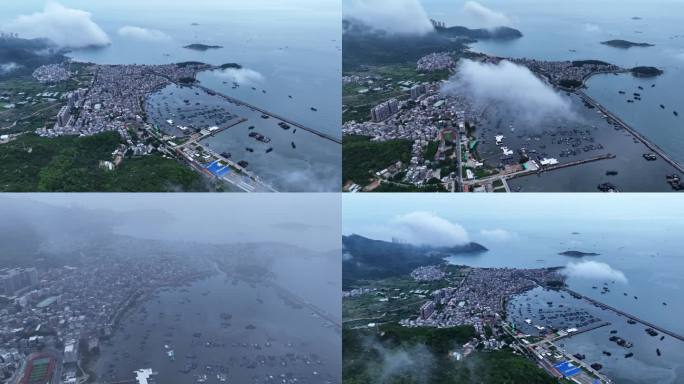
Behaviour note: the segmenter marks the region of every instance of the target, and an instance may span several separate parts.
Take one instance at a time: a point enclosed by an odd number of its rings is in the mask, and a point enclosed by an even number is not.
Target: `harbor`
[[[586,102],[592,105],[626,130],[652,151],[662,158],[679,172],[684,174],[684,168],[676,161],[669,156],[659,147],[625,122],[591,97],[581,90],[577,90],[577,94]]]
[[[143,302],[133,308],[124,319],[112,339],[104,344],[96,366],[97,376],[109,384],[129,381],[132,372],[144,366],[158,373],[155,378],[156,382],[177,383],[210,383],[233,382],[271,383],[275,378],[284,383],[300,383],[339,382],[335,367],[339,364],[339,357],[326,347],[337,342],[339,335],[322,316],[311,316],[309,309],[299,309],[287,303],[281,296],[282,292],[266,285],[252,284],[217,274],[209,278],[179,287],[160,289]],[[276,312],[280,322],[270,321]]]
[[[290,124],[245,105],[235,103],[204,88],[192,86],[182,86],[173,84],[152,95],[146,102],[150,120],[164,136],[164,140],[177,157],[181,158],[195,169],[209,177],[225,181],[240,190],[248,192],[297,191],[331,191],[339,188],[339,178],[334,177],[341,172],[338,165],[341,158],[338,144],[319,135]]]
[[[511,300],[508,309],[511,325],[510,332],[518,331],[518,337],[527,339],[523,344],[548,372],[558,373],[558,377],[569,376],[576,378],[580,371],[568,371],[564,374],[557,364],[569,362],[605,382],[622,382],[628,377],[645,376],[661,379],[669,375],[668,369],[644,371],[644,364],[676,368],[680,358],[684,357],[684,343],[677,333],[657,326],[650,322],[567,288],[557,291],[537,288]],[[539,356],[545,356],[540,361]]]
[[[560,191],[591,192],[604,191],[604,186],[611,186],[611,190],[624,192],[635,191],[665,192],[674,190],[678,186],[668,183],[668,177],[681,174],[681,167],[641,135],[637,136],[635,131],[591,100],[585,99],[582,92],[568,94],[576,114],[577,121],[568,121],[562,118],[552,119],[544,123],[558,128],[546,128],[540,131],[518,130],[515,125],[504,128],[505,119],[484,119],[486,126],[482,133],[480,148],[485,164],[493,156],[500,156],[501,148],[487,138],[487,135],[504,134],[503,143],[515,151],[523,151],[531,157],[539,154],[550,159],[556,159],[557,164],[522,169],[505,178],[509,187],[514,192],[551,192]],[[656,158],[649,158],[652,153]]]

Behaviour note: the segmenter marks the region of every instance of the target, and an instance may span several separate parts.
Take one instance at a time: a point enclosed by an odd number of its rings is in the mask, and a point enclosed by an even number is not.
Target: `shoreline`
[[[589,88],[587,84],[593,77],[602,75],[631,73],[631,69],[622,68],[618,70],[608,71],[595,71],[590,73],[583,77],[581,85],[575,88],[569,88],[559,85],[551,83],[547,77],[542,74],[530,68],[526,67],[533,73],[545,81],[545,83],[557,91],[574,93],[604,113],[611,119],[619,124],[636,139],[642,142],[647,147],[655,152],[680,172],[684,173],[684,167],[671,157],[656,144],[635,128],[626,123],[622,118],[615,113],[611,111],[584,91]],[[509,57],[503,57],[479,51],[472,51],[470,46],[465,52],[488,57],[497,58],[505,60],[512,59]],[[548,60],[539,60],[542,61],[550,61]]]
[[[116,318],[111,326],[111,334],[106,338],[98,340],[102,341],[108,341],[116,335],[120,330],[120,323],[130,312],[133,309],[149,300],[154,293],[160,289],[177,288],[210,278],[216,272],[210,272],[198,272],[192,275],[188,276],[181,280],[167,284],[158,285],[147,289],[139,289],[131,295],[124,305],[117,312],[113,317]],[[95,354],[88,354],[88,360],[86,364],[79,360],[82,369],[89,377],[86,383],[90,383],[97,379],[98,374],[94,369],[100,359],[102,346],[99,351]]]
[[[575,88],[569,88],[553,83],[543,74],[529,67],[525,67],[533,73],[556,91],[572,93],[576,95],[584,102],[590,104],[606,116],[607,120],[618,124],[636,140],[640,142],[650,150],[654,152],[668,164],[674,168],[679,172],[684,173],[684,167],[679,162],[675,160],[654,142],[636,129],[628,124],[619,116],[607,108],[597,100],[587,94],[585,90],[589,88],[587,84],[593,77],[602,75],[631,73],[632,70],[623,68],[615,70],[606,70],[594,71],[584,76],[582,79],[581,85]],[[617,158],[620,154],[606,154],[593,159],[562,163],[557,166],[545,168],[543,167],[536,171],[525,171],[513,174],[493,177],[504,180],[504,185],[506,185],[505,181],[553,170],[605,159]],[[494,55],[483,52],[472,51],[470,47],[466,51],[466,52],[487,57],[508,60],[512,58]],[[481,180],[474,180],[477,182]]]

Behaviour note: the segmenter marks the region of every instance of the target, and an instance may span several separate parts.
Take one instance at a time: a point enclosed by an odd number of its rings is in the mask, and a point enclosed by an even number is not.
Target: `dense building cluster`
[[[53,64],[45,65],[41,66],[34,70],[32,76],[38,81],[42,83],[55,83],[68,80],[71,76],[71,74],[68,70],[65,63],[58,64]]]
[[[532,71],[546,77],[553,85],[562,85],[568,81],[581,83],[589,76],[596,73],[606,73],[619,71],[623,69],[615,65],[595,61],[580,61],[576,62],[570,61],[548,61],[524,58],[508,58],[507,60],[519,65],[525,66]],[[491,58],[488,60],[498,61],[502,59],[496,58]]]
[[[38,277],[36,268],[2,268],[0,271],[0,295],[7,296],[12,296],[16,293],[37,283]]]
[[[551,269],[532,269],[526,270],[503,268],[482,269],[478,268],[470,271],[458,287],[449,287],[436,290],[431,294],[432,298],[421,306],[419,315],[414,319],[407,319],[400,321],[403,326],[423,326],[446,327],[465,325],[472,325],[481,334],[484,326],[490,323],[494,323],[505,310],[504,305],[505,301],[513,295],[519,294],[535,287],[540,284],[545,285],[553,281],[564,281],[563,276]]]
[[[451,70],[455,68],[455,62],[453,58],[452,53],[446,52],[441,52],[437,53],[432,53],[423,57],[417,61],[417,70],[420,72],[432,72],[440,70]]]
[[[53,128],[42,128],[36,131],[41,136],[53,137],[65,135],[75,135],[88,136],[108,131],[118,131],[127,139],[127,124],[133,122],[140,121],[143,114],[142,102],[148,95],[159,90],[171,82],[194,77],[198,71],[204,69],[206,65],[182,65],[170,64],[165,65],[97,65],[93,70],[95,74],[91,86],[87,89],[79,90],[69,95],[69,104],[59,112],[61,116]]]
[[[364,77],[356,75],[346,75],[342,77],[342,81],[343,85],[354,84],[361,84],[365,82],[365,81]]]
[[[385,120],[391,116],[399,111],[399,103],[397,99],[391,99],[376,106],[371,109],[371,118],[373,122],[380,122]]]
[[[377,291],[377,288],[357,288],[346,291],[343,291],[343,298],[347,298],[356,297],[375,292]]]
[[[430,266],[423,266],[419,267],[412,271],[410,275],[414,280],[419,281],[431,281],[440,280],[445,277],[445,273],[440,266],[436,265],[432,265]]]
[[[342,127],[344,135],[358,135],[369,136],[378,141],[384,141],[402,139],[414,141],[423,140],[432,141],[436,140],[441,129],[450,126],[458,127],[460,122],[470,121],[475,119],[474,107],[465,97],[452,95],[445,95],[440,92],[440,83],[435,83],[426,86],[426,93],[420,95],[414,100],[401,100],[396,103],[398,111],[380,122],[369,121],[360,123],[355,121],[346,122]],[[383,103],[374,108],[394,110]]]
[[[426,160],[424,156],[425,149],[429,143],[439,139],[440,133],[445,129],[452,129],[457,132],[463,132],[466,122],[472,122],[476,120],[476,110],[474,105],[465,97],[461,95],[447,95],[441,92],[441,82],[436,82],[427,84],[417,84],[408,89],[412,98],[408,100],[400,100],[396,102],[397,111],[386,118],[386,114],[394,111],[394,107],[390,107],[385,103],[379,105],[372,110],[373,121],[360,122],[352,121],[347,122],[342,126],[343,135],[356,135],[369,136],[374,141],[409,140],[413,142],[410,162],[406,165],[404,181],[416,185],[421,185],[434,176],[432,169],[426,165]],[[380,172],[385,170],[376,170]]]
[[[96,349],[99,340],[108,338],[126,309],[136,298],[148,294],[158,287],[180,284],[203,273],[193,261],[164,255],[132,256],[90,255],[75,267],[66,266],[60,267],[3,270],[0,279],[5,292],[0,309],[0,375],[7,377],[17,373],[26,357],[38,351],[49,350],[61,355],[61,359],[64,366],[62,380],[69,376],[74,377],[81,344]]]

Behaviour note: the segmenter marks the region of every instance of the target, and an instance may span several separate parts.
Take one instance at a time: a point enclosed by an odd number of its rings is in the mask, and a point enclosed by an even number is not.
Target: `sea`
[[[343,196],[342,232],[387,241],[403,236],[427,244],[448,245],[456,241],[480,243],[489,250],[478,254],[452,255],[446,259],[450,264],[474,267],[528,269],[560,267],[569,289],[675,333],[684,336],[684,279],[684,258],[681,253],[681,235],[684,231],[682,200],[679,194],[599,194],[556,193],[552,194],[521,194],[488,196],[475,194],[452,196],[437,194],[388,194],[381,199],[372,196],[351,194]],[[562,347],[571,354],[585,354],[587,363],[598,362],[605,367],[601,370],[618,383],[684,383],[684,343],[668,335],[648,336],[645,324],[628,324],[627,318],[589,304],[586,300],[574,300],[567,292],[537,289],[512,297],[507,312],[507,319],[526,331],[535,331],[526,326],[525,319],[531,319],[534,325],[549,326],[538,314],[561,310],[584,311],[610,325],[561,340]],[[628,352],[608,339],[615,334],[635,344]],[[597,254],[593,256],[575,257],[560,255],[568,250]],[[421,212],[421,216],[409,217],[411,212]],[[635,353],[630,359],[623,356],[630,352]],[[603,351],[611,352],[611,357],[604,355]],[[658,347],[663,355],[657,357]],[[546,321],[552,316],[545,313]]]
[[[567,274],[567,285],[572,290],[678,334],[684,336],[684,305],[682,305],[684,261],[679,252],[679,232],[684,229],[681,223],[637,219],[622,221],[550,221],[539,216],[538,222],[517,222],[515,233],[505,240],[497,241],[481,235],[473,228],[474,240],[486,245],[488,252],[475,256],[451,256],[449,263],[476,267],[521,268],[570,267],[588,262],[579,272]],[[570,294],[539,288],[514,297],[508,308],[509,319],[519,328],[525,328],[525,319],[532,318],[533,324],[548,326],[548,320],[540,320],[538,315],[560,309],[584,310],[610,325],[560,341],[564,349],[572,354],[585,354],[587,363],[597,362],[605,366],[601,371],[619,383],[684,383],[684,342],[668,336],[660,340],[661,335],[652,338],[645,331],[646,325],[626,323],[628,319],[611,311],[599,309],[585,301],[572,298]],[[628,350],[608,340],[613,330],[617,330],[617,335],[635,344]],[[597,256],[571,257],[559,254],[569,250],[598,254]],[[632,358],[623,357],[630,352],[635,353]],[[663,356],[657,357],[656,349],[660,349]],[[565,328],[577,325],[568,322]],[[611,356],[604,355],[603,351],[610,352]],[[529,302],[530,312],[525,311]]]
[[[481,41],[471,45],[471,50],[504,57],[524,57],[545,60],[572,60],[597,59],[628,68],[636,66],[656,66],[666,72],[657,78],[635,78],[631,74],[594,76],[588,82],[587,93],[657,145],[680,164],[684,163],[684,94],[681,90],[684,86],[684,32],[681,28],[684,2],[676,0],[606,0],[602,1],[580,0],[570,2],[561,0],[487,0],[483,5],[504,15],[506,24],[520,30],[524,37],[510,41]],[[473,28],[483,27],[481,20],[462,10],[465,1],[421,0],[429,15],[450,25],[463,25]],[[615,48],[599,43],[614,39],[618,39],[655,44],[651,47]],[[626,103],[627,96],[617,93],[622,90],[628,95],[638,91],[638,86],[643,86],[642,102]]]
[[[160,289],[127,312],[110,340],[102,344],[94,369],[99,379],[114,382],[129,381],[134,378],[133,371],[142,368],[150,368],[157,374],[154,380],[170,384],[194,382],[205,383],[237,382],[246,383],[341,383],[341,344],[339,330],[307,309],[283,298],[280,292],[265,284],[256,284],[227,277],[221,272],[205,279],[183,286]],[[334,286],[327,289],[328,297],[335,292]]]
[[[286,3],[271,0],[239,1],[196,0],[95,2],[79,0],[64,0],[59,3],[66,7],[90,13],[92,19],[109,37],[111,44],[103,48],[73,50],[68,54],[73,60],[103,64],[163,64],[190,61],[198,61],[214,65],[238,63],[243,69],[223,71],[206,71],[197,76],[201,84],[239,100],[251,104],[335,138],[341,138],[341,40],[341,5],[339,0],[293,0]],[[339,191],[339,177],[332,184],[327,181],[316,183],[308,178],[310,174],[323,172],[334,178],[340,173],[341,149],[339,144],[330,145],[329,141],[303,132],[297,144],[300,150],[289,157],[281,150],[282,161],[275,161],[271,158],[251,159],[254,167],[268,170],[261,179],[283,191]],[[45,2],[41,0],[4,2],[0,26],[20,16],[42,12]],[[155,39],[132,38],[119,32],[126,25],[163,33],[164,37]],[[214,138],[221,150],[231,149],[235,134],[226,130]],[[196,43],[223,47],[204,51],[190,50],[183,46]],[[315,147],[319,150],[304,154],[308,147]],[[329,152],[319,156],[322,151]]]

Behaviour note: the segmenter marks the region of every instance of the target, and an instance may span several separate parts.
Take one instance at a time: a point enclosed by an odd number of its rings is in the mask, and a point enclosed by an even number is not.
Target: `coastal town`
[[[628,157],[631,162],[650,162],[651,173],[661,175],[658,190],[680,190],[681,166],[648,140],[585,93],[582,88],[588,79],[599,74],[623,74],[631,70],[596,60],[572,61],[548,61],[523,58],[503,58],[467,51],[464,57],[477,63],[496,66],[504,61],[526,68],[543,82],[569,100],[582,118],[558,116],[544,122],[544,128],[530,127],[490,107],[489,103],[480,101],[464,88],[455,88],[451,81],[458,78],[458,54],[453,52],[433,53],[418,59],[415,69],[419,79],[405,80],[400,77],[386,77],[374,75],[371,70],[347,75],[342,80],[349,98],[352,91],[365,98],[373,94],[393,94],[392,98],[371,107],[368,117],[345,119],[342,133],[347,137],[367,137],[372,143],[411,142],[411,150],[405,161],[385,159],[385,168],[353,170],[355,175],[367,172],[367,180],[345,180],[344,190],[349,192],[372,191],[386,185],[409,190],[431,187],[450,192],[511,192],[523,189],[515,183],[527,177],[603,161],[610,163],[618,156]],[[611,141],[625,131],[632,143],[641,145],[628,152],[616,148],[625,146]],[[622,191],[617,180],[599,183],[593,190]],[[437,72],[444,74],[441,79],[432,81],[417,80]],[[641,101],[643,90],[635,90],[633,102]],[[606,176],[617,176],[620,171],[609,168]]]
[[[87,382],[92,369],[88,364],[112,335],[126,311],[138,301],[143,299],[160,287],[176,286],[207,275],[206,265],[192,259],[160,254],[144,257],[89,252],[81,256],[76,264],[57,267],[46,266],[0,269],[0,299],[3,303],[0,312],[0,333],[2,340],[0,351],[0,382],[12,384],[27,382],[22,380],[29,377],[43,378],[41,382],[74,384]]]
[[[199,125],[179,134],[169,133],[164,125],[150,121],[147,101],[150,96],[173,84],[188,86],[194,83],[198,72],[215,68],[205,64],[193,62],[159,65],[103,65],[66,62],[41,66],[33,72],[33,79],[49,88],[59,84],[78,83],[78,88],[63,92],[46,92],[35,95],[6,95],[7,100],[15,96],[27,99],[16,103],[35,103],[35,99],[47,100],[60,107],[55,112],[54,123],[36,129],[34,133],[41,137],[52,139],[64,136],[88,137],[116,131],[122,142],[112,153],[111,159],[102,159],[98,166],[106,171],[117,170],[128,157],[142,157],[154,154],[169,159],[173,159],[193,169],[204,177],[219,184],[224,183],[235,189],[247,192],[276,190],[248,169],[246,164],[239,164],[204,146],[202,140],[247,119],[236,117],[231,122],[209,111],[204,114],[204,125]],[[22,136],[22,132],[0,136],[0,144],[12,141]]]
[[[404,319],[399,323],[408,327],[419,326],[445,327],[463,325],[472,325],[478,333],[484,333],[484,327],[494,325],[500,320],[503,311],[502,304],[512,296],[530,290],[539,284],[546,285],[550,282],[563,284],[564,278],[556,270],[550,269],[525,270],[519,269],[491,269],[478,268],[469,270],[462,283],[457,287],[449,287],[436,290],[431,293],[432,300],[426,301],[420,308],[420,315],[415,319]],[[424,272],[414,270],[413,276],[423,279]],[[438,267],[432,266],[431,278],[436,278],[440,275],[434,271]]]
[[[448,269],[443,265],[429,265],[416,268],[410,274],[410,278],[416,282],[426,284],[434,284],[438,282],[447,282],[446,286],[433,290],[413,290],[406,292],[395,290],[358,288],[345,292],[344,300],[360,300],[365,296],[375,297],[379,301],[388,303],[405,300],[411,295],[423,299],[416,312],[408,318],[398,321],[399,325],[411,329],[432,328],[443,329],[463,327],[472,327],[476,336],[462,345],[454,348],[449,355],[457,361],[470,359],[478,351],[509,351],[534,361],[550,375],[558,379],[571,378],[573,383],[612,383],[611,379],[600,372],[600,366],[591,366],[569,352],[563,351],[554,344],[557,340],[607,325],[588,314],[578,315],[576,310],[566,308],[563,317],[576,324],[554,329],[534,324],[535,330],[542,330],[534,335],[526,333],[524,329],[516,327],[516,319],[511,319],[508,313],[510,302],[531,290],[544,288],[561,289],[565,284],[565,276],[556,268],[530,269],[498,268],[475,268],[465,267],[460,278],[454,279],[453,268]],[[372,330],[388,321],[380,318],[375,322],[358,327]],[[585,324],[579,324],[580,319],[590,318]],[[523,325],[532,324],[532,320],[526,319]],[[543,315],[540,321],[543,325]]]
[[[340,143],[339,139],[258,106],[247,103],[202,85],[197,79],[198,73],[240,68],[236,63],[214,66],[192,61],[173,64],[149,65],[106,65],[76,62],[66,59],[59,63],[43,65],[35,69],[25,88],[39,90],[36,94],[12,90],[0,92],[0,101],[4,107],[3,124],[8,124],[9,133],[0,135],[0,144],[6,144],[35,135],[43,139],[100,137],[107,133],[115,133],[120,139],[118,145],[111,150],[111,158],[102,158],[93,166],[105,172],[113,172],[125,167],[127,159],[161,158],[178,162],[177,166],[194,171],[203,187],[212,190],[224,190],[250,192],[270,192],[294,187],[275,183],[271,176],[258,172],[266,165],[254,164],[279,155],[296,157],[299,162],[309,158],[306,148],[308,141],[301,143],[302,149],[297,150],[297,141],[325,139],[326,146],[334,148]],[[207,140],[239,125],[235,130],[249,127],[250,135],[260,142],[269,143],[274,130],[287,131],[292,138],[280,137],[264,149],[265,154],[254,160],[254,155],[241,155],[211,148]],[[166,99],[171,88],[190,92],[171,110]],[[251,132],[255,125],[259,125],[264,132]],[[232,90],[241,86],[233,81]],[[245,150],[253,153],[255,149],[250,146]],[[296,188],[308,188],[305,184]]]

